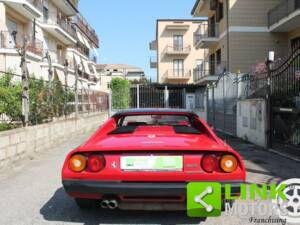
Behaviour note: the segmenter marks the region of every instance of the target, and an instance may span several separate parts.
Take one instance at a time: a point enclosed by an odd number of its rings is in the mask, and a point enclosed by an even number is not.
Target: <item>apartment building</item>
[[[135,66],[124,64],[98,64],[96,68],[98,73],[100,77],[101,90],[107,91],[108,92],[112,78],[117,77],[129,80],[130,81],[138,82],[146,79],[145,73],[143,69]]]
[[[196,48],[195,44],[195,35],[194,35],[198,28],[202,24],[206,23],[206,20],[191,20],[169,19],[161,19],[157,20],[156,29],[156,39],[150,43],[150,50],[156,51],[156,58],[150,60],[150,67],[157,70],[157,83],[180,84],[190,84],[194,82],[194,79],[197,75],[198,68],[202,68],[207,51],[202,48]]]
[[[99,44],[97,36],[94,31],[84,20],[80,15],[77,8],[78,1],[64,0],[59,1],[53,0],[22,0],[18,1],[6,0],[1,0],[0,5],[0,71],[11,71],[17,74],[21,74],[20,63],[21,59],[17,51],[23,44],[25,36],[28,41],[29,45],[27,53],[27,65],[30,76],[41,78],[46,81],[49,80],[49,65],[52,65],[53,75],[58,77],[63,84],[73,87],[75,83],[75,64],[79,69],[79,79],[78,88],[87,88],[96,89],[97,82],[95,78],[97,74],[96,72],[94,59],[90,54]]]
[[[232,0],[197,0],[193,8],[192,13],[193,17],[207,17],[209,21],[205,24],[200,24],[198,30],[195,34],[197,41],[196,48],[201,49],[209,49],[207,60],[208,64],[208,75],[218,75],[224,71],[236,73],[248,73],[257,62],[264,62],[269,51],[275,51],[276,58],[280,58],[286,55],[293,48],[293,44],[300,36],[300,0]],[[201,83],[209,78],[199,78],[196,82]]]

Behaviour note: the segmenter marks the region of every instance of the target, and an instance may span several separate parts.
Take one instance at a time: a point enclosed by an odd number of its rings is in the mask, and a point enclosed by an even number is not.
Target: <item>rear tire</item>
[[[75,201],[77,205],[80,209],[91,209],[96,208],[98,201],[93,199],[87,199],[75,198]]]

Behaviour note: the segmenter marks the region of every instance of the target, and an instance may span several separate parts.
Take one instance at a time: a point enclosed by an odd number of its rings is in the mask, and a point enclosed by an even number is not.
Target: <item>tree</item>
[[[121,78],[113,78],[111,82],[112,98],[112,104],[114,109],[120,109],[127,108],[129,107],[130,99],[130,85],[129,81]]]

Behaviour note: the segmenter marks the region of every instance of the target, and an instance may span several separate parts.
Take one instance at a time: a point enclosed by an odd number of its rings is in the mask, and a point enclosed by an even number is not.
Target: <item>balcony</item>
[[[151,56],[150,61],[150,68],[155,69],[159,66],[158,65],[157,58],[155,57],[152,58]]]
[[[45,12],[44,10],[44,15],[43,22],[41,25],[41,27],[56,38],[60,40],[63,43],[67,45],[76,43],[76,32],[74,28],[72,26],[68,18],[64,16],[60,13],[53,13]]]
[[[173,81],[188,81],[191,77],[192,73],[191,75],[191,70],[167,70],[164,75],[164,79],[166,80]]]
[[[99,39],[97,35],[95,30],[90,26],[84,18],[84,17],[79,14],[78,14],[72,17],[72,23],[78,27],[93,43],[98,49],[99,46]]]
[[[217,43],[219,40],[219,26],[218,24],[214,25],[205,24],[201,24],[195,34],[194,39],[195,37],[194,42],[196,48],[202,48],[204,49],[212,47],[217,44]]]
[[[4,2],[7,5],[14,10],[18,12],[18,14],[22,15],[28,19],[31,20],[37,18],[42,17],[42,13],[32,4],[29,1],[25,0],[3,0],[0,2]]]
[[[150,50],[154,50],[154,51],[158,49],[157,46],[158,48],[157,44],[157,40],[155,40],[149,43],[149,48]]]
[[[269,27],[270,31],[275,32],[288,32],[293,30],[294,29],[299,28],[300,14],[300,0],[284,0],[278,5],[272,9],[268,12],[268,19]]]
[[[164,55],[175,56],[185,56],[189,55],[191,51],[191,47],[190,45],[184,46],[173,46],[169,45],[167,46],[166,46],[162,53],[163,57]]]
[[[204,61],[203,64],[196,67],[193,72],[193,78],[195,83],[200,84],[207,84],[214,81],[218,80],[219,75],[223,74],[226,70],[226,67],[227,63],[222,61],[223,62],[212,62]]]
[[[22,47],[24,42],[24,35],[19,33],[16,31],[11,32],[7,31],[0,31],[0,48],[5,49],[17,49]],[[43,56],[43,42],[37,39],[33,40],[27,40],[29,41],[28,46],[28,51],[37,55],[42,56]]]

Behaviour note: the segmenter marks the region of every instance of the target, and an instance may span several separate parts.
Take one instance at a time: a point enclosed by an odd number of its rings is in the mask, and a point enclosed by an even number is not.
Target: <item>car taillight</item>
[[[104,170],[105,164],[105,160],[103,156],[101,155],[92,155],[88,157],[88,167],[87,167],[89,171],[94,172],[98,172],[102,170],[103,168]]]
[[[203,156],[201,164],[203,170],[209,173],[211,173],[216,170],[217,170],[218,165],[218,161],[216,156],[214,155],[207,155]]]
[[[234,156],[230,155],[225,155],[223,156],[222,157],[220,162],[220,166],[223,171],[227,173],[230,173],[236,170],[238,166],[238,162],[236,158]]]
[[[77,172],[81,172],[85,169],[87,164],[87,160],[85,156],[77,154],[73,156],[72,156],[69,161],[69,167],[72,171]]]

